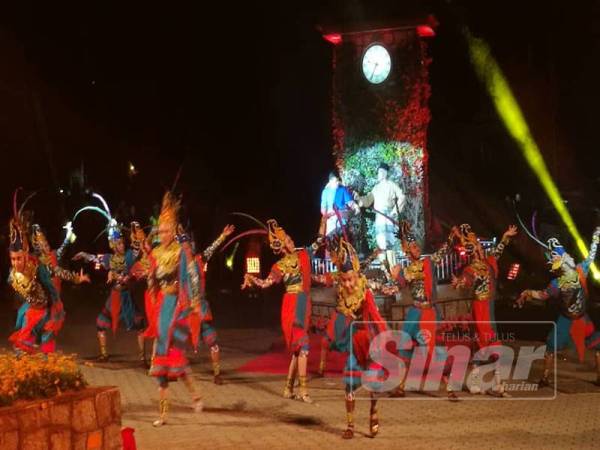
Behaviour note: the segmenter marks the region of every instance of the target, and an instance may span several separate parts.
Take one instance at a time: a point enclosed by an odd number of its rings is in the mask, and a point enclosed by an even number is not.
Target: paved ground
[[[123,425],[134,428],[139,450],[166,449],[233,448],[237,449],[322,448],[363,448],[367,447],[425,449],[488,449],[514,448],[585,449],[600,448],[600,390],[589,383],[594,376],[590,359],[582,367],[569,361],[559,361],[559,393],[555,400],[537,400],[542,394],[548,396],[549,390],[531,395],[532,399],[516,401],[494,400],[486,396],[484,401],[467,401],[467,394],[461,394],[465,400],[455,403],[416,394],[410,396],[424,401],[391,400],[380,401],[381,431],[375,439],[368,438],[368,403],[357,402],[356,437],[351,441],[344,441],[339,437],[346,425],[341,378],[311,379],[309,386],[316,406],[284,399],[280,396],[284,380],[282,375],[242,374],[233,369],[266,352],[279,334],[278,329],[219,329],[223,358],[224,386],[213,385],[207,351],[203,351],[193,362],[194,378],[204,397],[205,411],[200,414],[193,414],[184,386],[179,382],[172,385],[173,401],[169,424],[159,429],[152,428],[151,423],[157,416],[157,385],[134,360],[135,336],[120,332],[110,343],[111,353],[118,353],[107,367],[85,364],[84,359],[97,353],[93,323],[100,301],[92,305],[70,305],[68,319],[58,345],[67,352],[77,352],[82,358],[82,369],[92,385],[117,385],[121,391],[123,406]],[[5,342],[14,316],[7,308],[0,317],[0,346]]]
[[[142,368],[133,368],[130,357],[121,356],[123,369],[109,369],[84,365],[83,370],[91,384],[116,385],[121,389],[124,408],[123,425],[134,428],[139,449],[252,448],[325,448],[342,445],[346,448],[359,448],[376,445],[385,448],[437,449],[494,448],[550,448],[565,449],[600,448],[600,391],[586,382],[594,374],[588,369],[578,371],[572,363],[563,362],[559,386],[576,387],[577,394],[559,393],[555,400],[540,401],[535,399],[518,401],[494,400],[489,397],[479,397],[481,401],[464,400],[456,404],[415,394],[409,397],[425,401],[380,400],[381,433],[373,440],[365,436],[368,430],[368,402],[357,402],[357,435],[353,441],[344,441],[339,437],[345,426],[342,383],[340,378],[315,379],[310,383],[311,393],[317,404],[309,405],[280,398],[283,376],[241,374],[233,370],[249,359],[267,350],[277,333],[266,330],[221,330],[225,384],[217,387],[212,382],[207,353],[202,353],[195,359],[194,377],[204,397],[205,412],[195,415],[190,408],[190,400],[182,383],[173,383],[173,403],[169,425],[157,430],[150,425],[157,413],[157,394],[155,381],[146,376]]]

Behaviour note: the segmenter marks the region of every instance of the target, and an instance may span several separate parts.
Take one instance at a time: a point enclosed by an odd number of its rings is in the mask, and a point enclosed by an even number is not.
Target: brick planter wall
[[[88,388],[78,392],[68,393],[49,399],[21,402],[9,407],[0,408],[0,449],[5,450],[117,450],[122,448],[121,437],[121,405],[119,389],[115,387],[104,387],[100,388]]]

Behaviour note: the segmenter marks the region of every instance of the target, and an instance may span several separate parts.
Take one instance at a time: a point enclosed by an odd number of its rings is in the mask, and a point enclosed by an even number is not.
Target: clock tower
[[[377,182],[378,169],[382,163],[390,168],[388,178],[400,187],[404,195],[404,205],[386,212],[396,221],[405,220],[411,223],[413,232],[422,245],[425,238],[428,205],[427,180],[427,133],[430,116],[428,105],[430,90],[428,68],[431,61],[427,53],[427,39],[434,36],[435,18],[431,17],[411,22],[362,25],[358,27],[322,27],[323,37],[332,44],[332,111],[333,151],[337,167],[345,184],[361,196],[370,193]],[[376,247],[375,217],[382,212],[367,208],[362,216],[351,224],[353,234],[359,236],[358,246],[363,253]],[[400,245],[397,241],[392,244],[395,251],[400,252]]]

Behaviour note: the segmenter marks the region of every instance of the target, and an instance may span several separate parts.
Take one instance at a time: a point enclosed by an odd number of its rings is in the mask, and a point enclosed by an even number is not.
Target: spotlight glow
[[[234,269],[234,259],[239,246],[239,242],[236,242],[236,243],[233,250],[229,256],[225,258],[225,266],[231,271],[235,270]]]
[[[136,167],[135,166],[132,162],[128,162],[128,172],[130,176],[138,175],[137,174],[138,172]]]
[[[485,85],[499,115],[510,134],[517,143],[524,157],[531,168],[535,173],[542,186],[575,242],[578,250],[585,259],[588,255],[588,247],[582,238],[562,198],[558,189],[551,176],[540,151],[530,131],[519,106],[502,71],[494,58],[488,45],[481,39],[473,37],[469,31],[465,30],[465,35],[468,45],[472,63],[479,78]],[[591,267],[594,280],[600,280],[600,273],[593,263]]]

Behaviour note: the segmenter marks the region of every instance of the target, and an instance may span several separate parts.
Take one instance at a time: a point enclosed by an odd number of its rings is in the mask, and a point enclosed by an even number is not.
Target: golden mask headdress
[[[20,222],[14,218],[12,218],[9,223],[10,233],[10,239],[9,250],[13,252],[17,252],[22,251],[28,252],[29,248],[27,239],[26,234],[22,230],[22,226]]]
[[[130,225],[130,239],[131,245],[135,250],[139,250],[142,246],[146,238],[145,232],[138,221],[132,221]]]
[[[287,235],[283,228],[280,227],[275,219],[271,219],[267,221],[269,243],[271,248],[275,253],[279,253],[282,251]]]
[[[352,271],[356,272],[360,271],[360,263],[357,252],[351,244],[342,237],[341,236],[328,240],[328,251],[329,249],[331,259],[339,272],[348,272]]]
[[[32,232],[31,241],[33,249],[38,253],[41,254],[48,248],[48,242],[46,237],[39,224],[34,224],[32,227]]]
[[[408,221],[402,221],[400,225],[400,237],[403,253],[409,253],[409,247],[412,242],[416,242],[416,238],[412,232],[411,225]]]
[[[178,213],[180,206],[180,202],[171,191],[166,191],[163,197],[162,206],[158,221],[159,226],[162,225],[166,225],[176,233],[178,221]]]
[[[26,198],[20,208],[17,207],[17,203],[18,193],[21,188],[17,188],[13,195],[13,216],[10,221],[9,226],[10,237],[9,250],[13,252],[23,251],[27,252],[29,251],[28,232],[29,228],[28,215],[24,213],[23,209],[26,203],[35,193]]]
[[[479,244],[477,236],[472,230],[470,224],[461,224],[459,228],[459,238],[462,246],[468,254],[472,254],[475,250]]]

